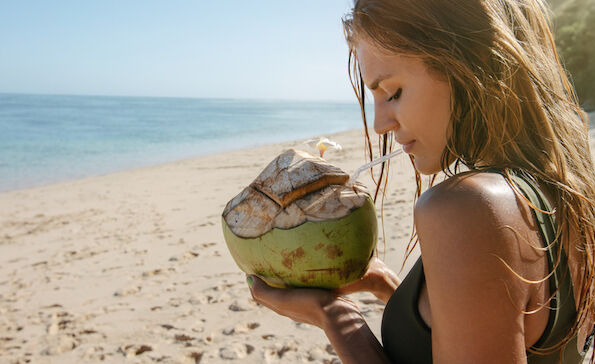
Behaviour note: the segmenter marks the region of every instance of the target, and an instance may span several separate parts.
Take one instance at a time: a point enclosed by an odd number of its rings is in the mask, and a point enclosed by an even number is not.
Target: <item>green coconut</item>
[[[254,182],[228,203],[222,215],[223,233],[229,250],[239,268],[246,273],[259,275],[270,285],[278,287],[316,287],[332,289],[345,285],[362,277],[366,271],[377,242],[377,224],[375,208],[371,198],[362,184],[346,185],[349,176],[338,168],[317,157],[301,151],[290,149],[273,160],[257,178]]]

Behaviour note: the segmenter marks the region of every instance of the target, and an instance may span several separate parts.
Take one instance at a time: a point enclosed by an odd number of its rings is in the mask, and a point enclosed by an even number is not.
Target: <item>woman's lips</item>
[[[412,141],[411,141],[402,145],[402,148],[405,153],[410,154],[413,147],[415,143],[415,140],[414,140]]]

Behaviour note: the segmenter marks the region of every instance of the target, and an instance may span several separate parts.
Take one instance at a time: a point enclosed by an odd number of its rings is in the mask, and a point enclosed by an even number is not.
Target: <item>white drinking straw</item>
[[[380,157],[370,162],[363,165],[356,170],[351,176],[347,184],[348,185],[350,186],[354,184],[358,177],[361,173],[362,172],[376,165],[386,161],[396,156],[401,154],[403,151],[402,149],[399,149],[395,151],[386,155]]]

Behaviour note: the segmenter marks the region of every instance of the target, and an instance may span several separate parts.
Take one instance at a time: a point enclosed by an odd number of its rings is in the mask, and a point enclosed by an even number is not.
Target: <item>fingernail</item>
[[[250,288],[252,288],[253,282],[253,278],[251,276],[247,276],[246,279],[247,283]]]

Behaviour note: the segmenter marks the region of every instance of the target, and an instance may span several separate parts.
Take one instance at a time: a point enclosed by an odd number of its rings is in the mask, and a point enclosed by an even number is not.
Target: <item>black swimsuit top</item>
[[[426,325],[418,311],[418,301],[421,288],[425,280],[422,258],[420,257],[387,303],[382,320],[381,332],[384,349],[389,358],[396,363],[432,363],[431,329]],[[565,254],[563,250],[560,263],[549,280],[551,293],[559,289],[550,302],[551,310],[546,328],[538,341],[532,348],[546,348],[558,342],[567,334],[577,315],[571,279]],[[582,363],[584,354],[578,352],[576,344],[576,335],[563,348],[547,355],[540,355],[527,351],[527,359],[529,364],[538,363]],[[548,252],[548,265],[551,272],[557,261],[557,247],[555,217],[551,214],[545,214],[533,209],[535,218],[538,223],[544,246],[551,246]],[[512,175],[512,180],[521,192],[536,206],[545,211],[553,211],[535,182],[531,178]]]

